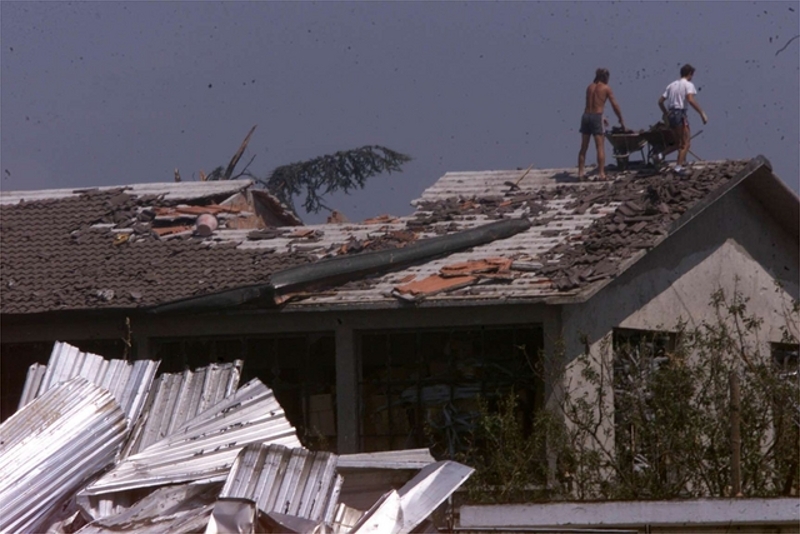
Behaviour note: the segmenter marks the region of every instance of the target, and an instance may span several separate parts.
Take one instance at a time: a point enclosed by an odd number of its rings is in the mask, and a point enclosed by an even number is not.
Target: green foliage
[[[469,439],[467,451],[457,456],[458,460],[477,468],[467,487],[469,501],[477,502],[523,502],[534,497],[540,492],[546,478],[545,445],[542,433],[535,433],[528,437],[524,431],[519,410],[519,397],[513,391],[499,401],[494,410],[485,399],[479,399],[479,414],[474,431]],[[534,423],[535,427],[540,428],[547,424],[548,414],[543,411],[541,420]]]
[[[245,176],[253,179],[260,185],[276,196],[288,207],[296,211],[293,200],[295,196],[305,194],[304,207],[308,213],[316,213],[323,209],[332,210],[322,202],[326,195],[339,191],[349,192],[354,189],[360,189],[364,187],[368,178],[382,173],[401,172],[402,165],[412,159],[408,156],[379,145],[367,146],[326,155],[303,161],[277,167],[264,179],[256,176],[248,170],[255,157],[254,155],[237,175],[233,172],[245,151],[256,128],[253,126],[226,167],[218,166],[206,176],[201,173],[201,180],[214,181],[236,179]],[[176,168],[176,180],[180,179]]]
[[[547,356],[553,370],[544,380],[564,385],[563,392],[550,408],[537,416],[531,433],[522,432],[515,397],[510,397],[492,411],[484,403],[470,449],[462,459],[478,469],[468,484],[468,498],[474,502],[520,502],[537,498],[560,499],[662,499],[730,496],[732,483],[731,376],[737,376],[740,390],[741,488],[743,495],[754,498],[796,494],[800,477],[800,405],[796,356],[790,361],[777,363],[761,341],[762,320],[748,312],[747,301],[738,291],[729,297],[719,290],[710,300],[716,319],[691,328],[683,322],[674,326],[670,344],[659,343],[655,336],[626,345],[607,337],[595,355],[587,350],[570,363],[563,352]],[[798,306],[794,301],[787,309],[784,342],[797,344]],[[548,491],[532,492],[532,488],[543,485],[547,477],[546,463],[550,464]],[[573,372],[565,373],[568,362]]]
[[[361,147],[353,150],[341,151],[304,161],[281,166],[275,169],[266,180],[258,180],[262,185],[288,206],[294,208],[293,197],[305,194],[304,207],[307,212],[316,213],[323,209],[329,209],[323,202],[323,196],[338,191],[348,192],[354,189],[364,188],[367,178],[386,172],[401,172],[401,165],[411,160],[409,156],[394,151],[385,147],[376,145]]]

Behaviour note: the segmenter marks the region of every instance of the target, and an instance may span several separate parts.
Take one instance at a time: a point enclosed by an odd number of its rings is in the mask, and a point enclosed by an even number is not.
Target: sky
[[[177,2],[22,2],[0,1],[0,189],[5,191],[173,181],[175,167],[187,182],[229,161],[251,126],[258,125],[240,165],[255,156],[249,170],[264,177],[277,166],[363,145],[382,145],[413,157],[401,172],[371,178],[363,191],[330,197],[326,203],[354,221],[385,213],[400,215],[411,213],[410,201],[446,172],[575,167],[580,142],[579,127],[585,89],[599,66],[611,70],[610,82],[629,128],[646,129],[660,119],[657,101],[667,84],[678,78],[680,65],[689,62],[696,67],[697,99],[710,119],[707,126],[690,110],[694,153],[707,160],[768,157],[775,172],[797,193],[800,161],[800,58],[800,2]],[[301,214],[307,222],[323,222],[325,214]],[[617,124],[609,105],[605,114]],[[593,147],[586,160],[595,163]]]

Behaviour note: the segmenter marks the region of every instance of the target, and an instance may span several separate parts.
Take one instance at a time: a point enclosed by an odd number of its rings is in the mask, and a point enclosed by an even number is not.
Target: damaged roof
[[[184,206],[210,207],[203,212],[218,212],[227,209],[231,220],[242,220],[251,215],[237,208],[214,207],[252,185],[248,179],[239,181],[136,185],[118,188],[0,193],[0,232],[2,236],[0,309],[4,313],[34,313],[62,310],[145,307],[190,296],[268,280],[271,272],[307,261],[302,255],[236,248],[236,243],[210,244],[195,236],[192,230],[198,214],[181,213]],[[220,228],[227,228],[227,221],[220,216]]]
[[[49,198],[46,192],[36,192],[36,201],[21,201],[22,193],[2,195],[2,294],[0,304],[3,313],[33,313],[60,309],[141,308],[163,305],[191,309],[203,301],[217,307],[258,300],[288,307],[389,307],[412,303],[557,301],[586,297],[614,278],[723,193],[763,168],[772,177],[769,163],[761,156],[750,160],[694,163],[685,177],[647,167],[612,173],[608,182],[578,182],[573,169],[447,173],[412,203],[416,211],[407,217],[379,216],[363,222],[296,226],[285,212],[270,224],[245,224],[254,208],[225,198],[245,190],[252,184],[230,182],[231,190],[219,190],[220,182],[169,184],[169,193],[144,193],[144,188],[94,190]],[[475,241],[461,239],[465,234],[481,232],[502,219],[514,227]],[[212,214],[220,221],[216,230],[199,232],[199,216]],[[175,197],[184,185],[196,197]],[[398,260],[406,251],[411,259]]]

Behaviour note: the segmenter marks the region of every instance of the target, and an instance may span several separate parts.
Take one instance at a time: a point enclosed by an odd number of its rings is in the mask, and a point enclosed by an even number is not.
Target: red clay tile
[[[408,294],[416,296],[425,295],[431,295],[442,292],[462,288],[471,285],[479,279],[473,276],[461,276],[446,278],[439,275],[433,275],[423,279],[400,286],[396,286],[395,290],[402,294]]]

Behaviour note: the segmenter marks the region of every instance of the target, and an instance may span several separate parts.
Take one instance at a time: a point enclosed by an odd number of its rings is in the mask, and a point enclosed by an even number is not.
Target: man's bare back
[[[609,74],[607,69],[600,68],[596,70],[595,80],[586,88],[586,103],[579,130],[581,134],[581,146],[578,158],[578,179],[584,179],[585,157],[591,137],[593,138],[597,149],[598,169],[599,179],[605,179],[604,132],[604,122],[603,113],[606,102],[610,102],[614,111],[618,118],[623,129],[625,128],[620,108],[614,97],[613,92],[608,84]]]
[[[584,113],[601,114],[604,110],[605,104],[611,93],[610,87],[602,82],[593,82],[586,88],[586,105]]]

